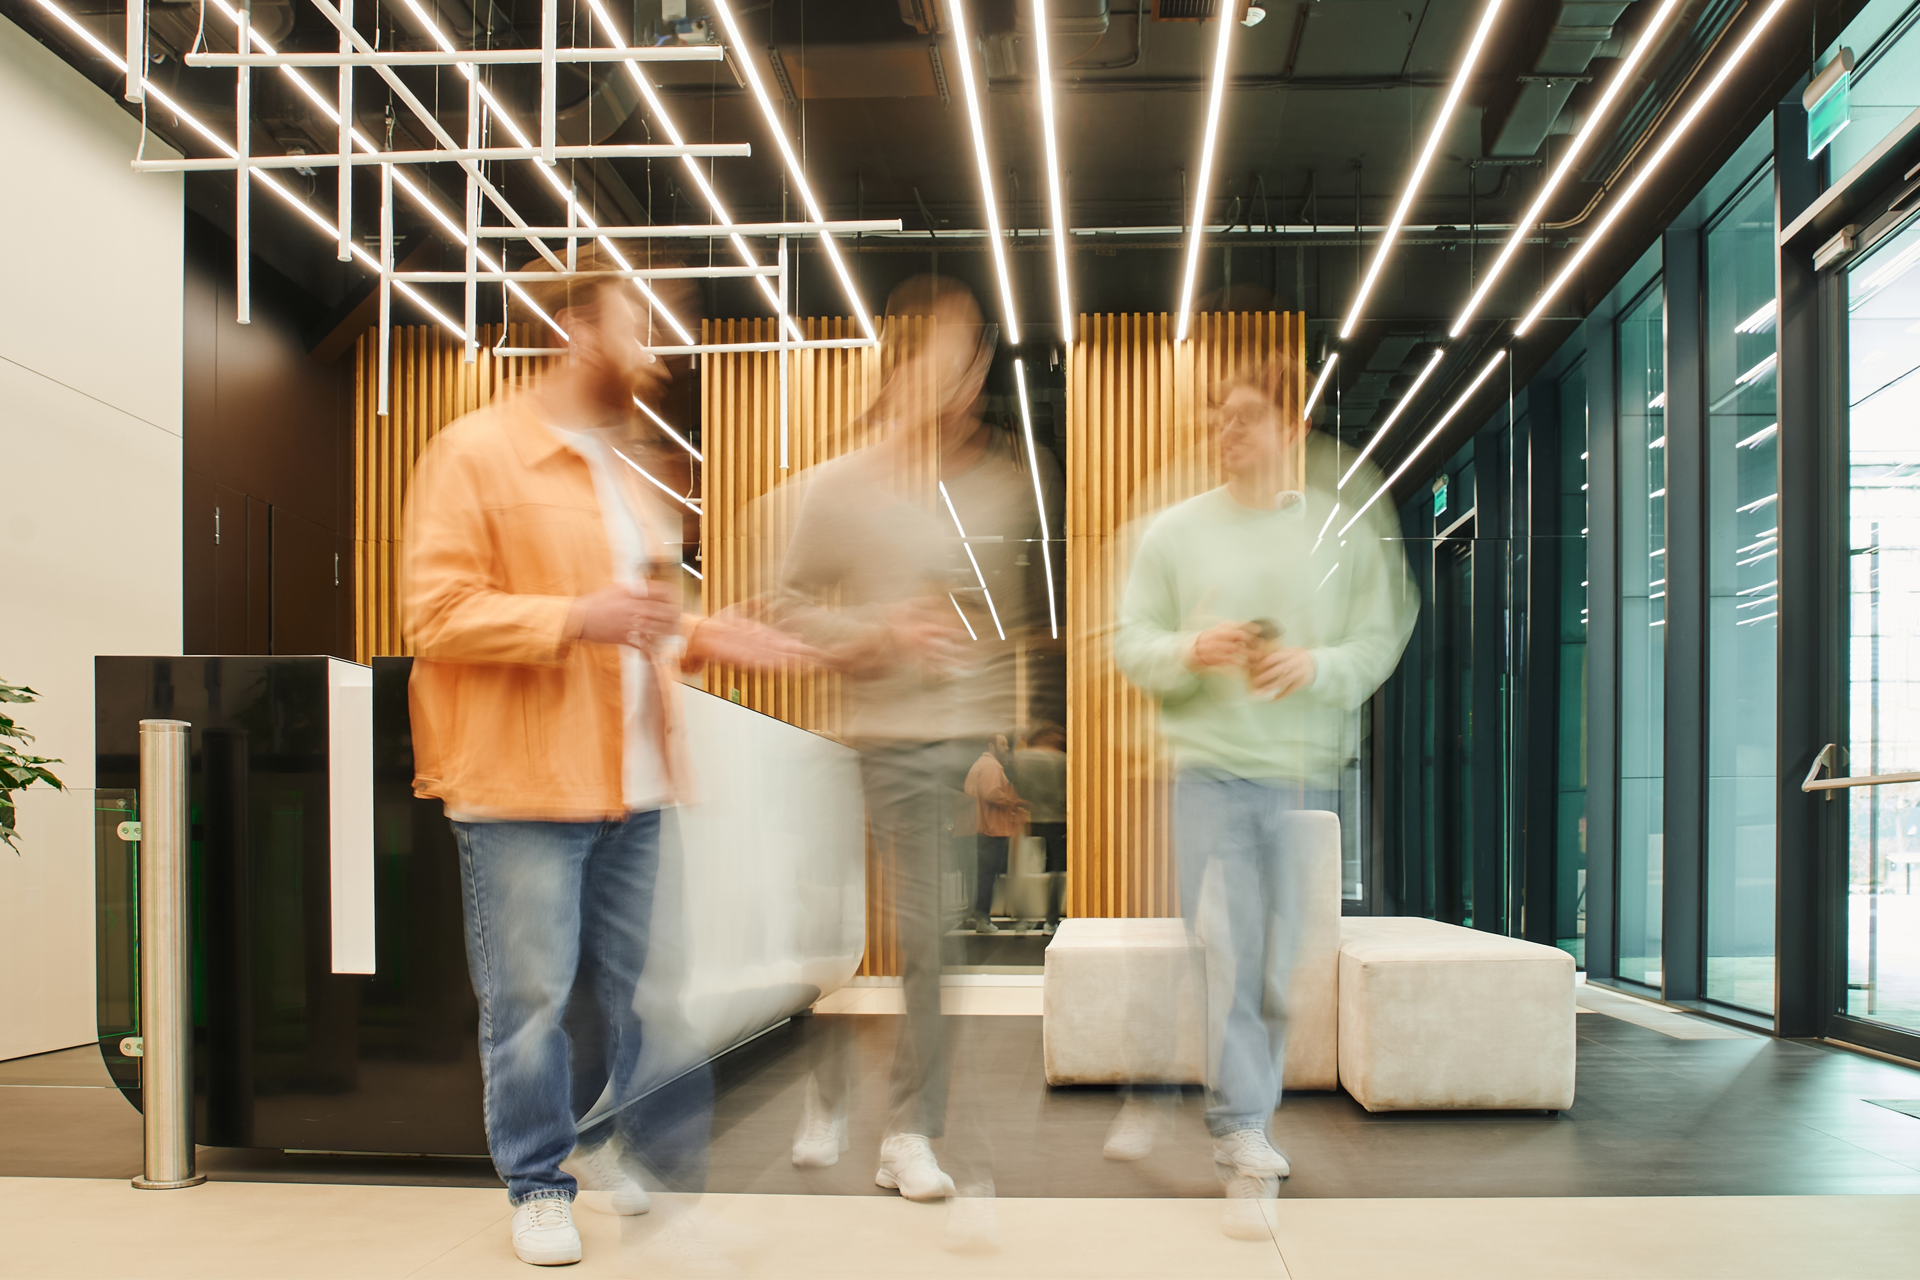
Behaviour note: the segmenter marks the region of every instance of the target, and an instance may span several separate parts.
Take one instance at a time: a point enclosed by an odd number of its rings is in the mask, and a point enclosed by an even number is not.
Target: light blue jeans
[[[578,1142],[593,1146],[618,1131],[629,1151],[676,1181],[701,1181],[711,1100],[711,1075],[703,1066],[641,1100],[637,1073],[643,1041],[635,997],[647,959],[663,822],[661,811],[647,811],[609,822],[451,822],[459,849],[469,968],[478,1001],[486,1131],[492,1158],[514,1204],[539,1197],[573,1198],[577,1182],[558,1167]],[[600,1101],[612,1082],[611,1106],[584,1132],[576,1122]]]
[[[1337,794],[1278,779],[1248,779],[1202,770],[1182,770],[1175,783],[1174,828],[1183,914],[1206,959],[1208,1004],[1207,1125],[1214,1137],[1245,1128],[1265,1128],[1280,1103],[1288,1027],[1287,994],[1303,915],[1304,851],[1287,838],[1284,816],[1301,810],[1337,810]]]

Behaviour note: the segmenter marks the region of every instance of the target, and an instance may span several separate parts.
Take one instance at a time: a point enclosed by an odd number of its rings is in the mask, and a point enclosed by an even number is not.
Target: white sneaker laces
[[[570,1218],[567,1202],[556,1197],[543,1197],[530,1202],[528,1228],[537,1231],[559,1229],[567,1225]]]

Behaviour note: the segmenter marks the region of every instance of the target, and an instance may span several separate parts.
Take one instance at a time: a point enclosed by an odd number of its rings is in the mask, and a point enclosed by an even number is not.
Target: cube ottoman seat
[[[1419,918],[1349,917],[1340,921],[1338,1051],[1340,1084],[1369,1111],[1456,1109],[1565,1109],[1573,1103],[1575,1075],[1574,958],[1556,948]]]
[[[1077,918],[1063,920],[1045,952],[1043,1041],[1046,1078],[1049,1085],[1146,1083],[1204,1084],[1206,1074],[1206,990],[1204,953],[1193,944],[1183,920],[1168,918]],[[1341,873],[1339,821],[1335,813],[1304,812],[1289,815],[1289,837],[1309,844],[1308,903],[1289,988],[1290,1029],[1283,1087],[1289,1089],[1327,1090],[1337,1087],[1339,1017],[1337,992]]]

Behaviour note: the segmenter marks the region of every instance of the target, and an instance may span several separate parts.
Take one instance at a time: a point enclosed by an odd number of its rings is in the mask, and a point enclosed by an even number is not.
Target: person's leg
[[[1212,779],[1188,773],[1176,782],[1174,820],[1183,912],[1206,958],[1209,1104],[1206,1115],[1209,1130],[1216,1138],[1240,1128],[1265,1128],[1278,1097],[1278,1079],[1263,1011],[1265,993],[1266,909],[1259,866],[1263,797],[1256,784],[1239,779]]]
[[[491,1155],[515,1205],[541,1196],[572,1200],[576,1181],[558,1168],[575,1144],[574,1118],[569,1103],[569,1047],[562,1023],[579,958],[581,876],[596,824],[523,822],[452,823],[460,857],[468,962],[478,1003],[485,1123]]]
[[[1002,836],[977,835],[976,840],[976,888],[973,913],[976,924],[980,926],[990,926],[992,900],[997,877],[1008,869],[1009,838]]]
[[[1293,781],[1260,785],[1259,846],[1265,854],[1257,860],[1261,878],[1261,898],[1265,906],[1264,950],[1265,954],[1263,1013],[1276,1088],[1274,1106],[1279,1107],[1290,1022],[1290,986],[1306,911],[1312,848],[1298,840],[1298,828],[1289,822],[1290,815],[1305,810],[1337,810],[1338,794],[1308,789]]]
[[[1045,852],[1045,870],[1051,878],[1049,889],[1048,923],[1050,927],[1057,925],[1063,914],[1066,864],[1066,839],[1064,822],[1030,823],[1030,834],[1043,840]]]

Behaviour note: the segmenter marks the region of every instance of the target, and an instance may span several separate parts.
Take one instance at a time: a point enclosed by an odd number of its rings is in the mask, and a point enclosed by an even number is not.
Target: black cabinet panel
[[[439,804],[414,798],[406,684],[411,660],[386,658],[375,664],[375,788],[376,972],[370,976],[331,973],[326,662],[322,657],[97,658],[97,785],[137,787],[139,719],[168,716],[191,721],[192,888],[197,1107],[195,1140],[208,1145],[350,1151],[484,1155],[476,1008],[465,964],[457,856]],[[129,928],[129,921],[101,919],[100,929]]]

